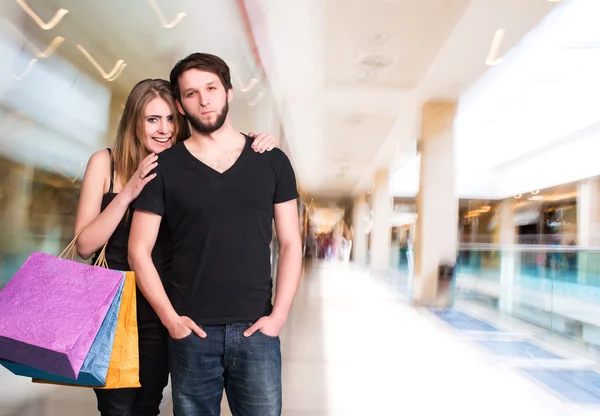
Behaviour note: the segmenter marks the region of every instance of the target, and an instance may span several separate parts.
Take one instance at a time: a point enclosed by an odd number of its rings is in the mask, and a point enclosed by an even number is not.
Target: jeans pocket
[[[254,335],[258,334],[263,336],[268,339],[277,340],[279,339],[279,336],[272,336],[267,334],[263,332],[260,329],[255,331]],[[246,324],[248,329],[249,328],[252,327],[255,323],[256,322],[250,322]]]
[[[191,333],[186,336],[182,338],[177,338],[179,339],[174,338],[169,335],[170,340],[177,343],[179,342],[183,342],[191,338],[194,334],[193,330]]]
[[[261,330],[259,330],[255,333],[261,335],[269,339],[271,339],[275,340],[279,339],[279,336],[272,336],[265,333]]]

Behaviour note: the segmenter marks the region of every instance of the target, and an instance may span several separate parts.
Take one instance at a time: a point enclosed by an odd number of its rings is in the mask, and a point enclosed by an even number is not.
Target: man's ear
[[[185,117],[186,115],[186,114],[183,108],[179,99],[177,99],[176,102],[177,108],[180,114]]]

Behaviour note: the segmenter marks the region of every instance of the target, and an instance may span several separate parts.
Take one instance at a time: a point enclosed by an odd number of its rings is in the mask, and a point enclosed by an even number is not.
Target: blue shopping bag
[[[105,385],[107,374],[112,352],[122,297],[125,280],[124,278],[120,284],[112,302],[86,357],[76,380],[63,376],[50,373],[28,366],[9,361],[0,360],[0,364],[16,375],[22,376],[59,383],[67,383],[71,385],[77,385],[93,387],[101,387]]]

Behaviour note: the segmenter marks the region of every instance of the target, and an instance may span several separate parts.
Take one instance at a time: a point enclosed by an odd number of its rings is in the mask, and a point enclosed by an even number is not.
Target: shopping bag
[[[111,357],[105,384],[103,388],[108,389],[141,387],[139,380],[139,359],[138,336],[136,304],[136,293],[135,274],[132,272],[127,272],[122,297],[121,304]],[[98,387],[94,384],[73,383],[66,380],[56,380],[52,381],[34,378],[34,383],[69,385],[83,387]]]
[[[79,385],[100,387],[105,385],[114,342],[125,281],[123,281],[120,286],[115,297],[97,334],[92,344],[75,382],[69,378],[42,371],[36,368],[13,362],[0,360],[0,364],[16,375],[46,380],[61,383],[70,383]]]
[[[67,252],[74,252],[76,237],[60,256],[33,252],[13,277],[0,292],[0,359],[30,367],[49,373],[76,380],[93,343],[116,295],[124,280],[124,273],[97,266],[87,265],[62,257]]]
[[[135,274],[132,272],[127,272],[119,317],[112,354],[108,371],[105,388],[109,389],[120,388],[141,387],[139,376],[139,344],[137,318],[137,307]]]

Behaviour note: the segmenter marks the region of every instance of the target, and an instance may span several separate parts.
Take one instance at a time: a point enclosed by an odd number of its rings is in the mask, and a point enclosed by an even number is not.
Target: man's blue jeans
[[[208,326],[201,328],[208,334],[204,340],[193,333],[187,337],[179,340],[171,339],[169,344],[174,416],[220,416],[220,407],[224,388],[233,416],[280,416],[282,407],[281,380],[281,357],[279,337],[271,337],[259,331],[247,338],[242,334],[252,323]]]

